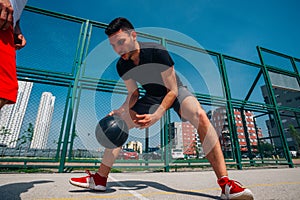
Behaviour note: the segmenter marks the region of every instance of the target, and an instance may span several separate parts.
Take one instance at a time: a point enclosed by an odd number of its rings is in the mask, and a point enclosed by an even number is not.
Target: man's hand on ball
[[[160,119],[153,114],[143,114],[141,115],[137,114],[136,116],[136,120],[135,118],[134,123],[138,125],[139,128],[144,129],[142,128],[147,128],[149,127],[158,121]]]

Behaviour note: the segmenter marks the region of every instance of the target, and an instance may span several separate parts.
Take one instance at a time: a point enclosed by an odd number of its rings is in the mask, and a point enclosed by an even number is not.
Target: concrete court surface
[[[23,173],[19,174],[0,174],[0,200],[91,200],[100,199],[141,200],[174,199],[179,200],[202,199],[219,199],[220,190],[216,182],[216,179],[212,171],[201,171],[197,172],[177,172],[163,173],[141,172],[119,173],[112,173],[109,179],[107,192],[97,192],[73,186],[68,183],[68,179],[71,177],[85,176],[85,173],[65,173],[61,174],[57,173],[27,174]],[[296,200],[300,199],[300,168],[274,168],[270,169],[258,169],[236,170],[229,170],[230,177],[239,181],[252,190],[257,200]]]

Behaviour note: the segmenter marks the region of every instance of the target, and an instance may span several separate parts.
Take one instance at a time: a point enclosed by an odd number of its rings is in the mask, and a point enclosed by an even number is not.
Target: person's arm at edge
[[[0,30],[4,30],[4,31],[8,29],[12,24],[13,26],[13,9],[11,4],[9,0],[0,0]]]
[[[22,48],[26,45],[26,40],[22,33],[20,26],[20,21],[19,19],[16,23],[16,25],[14,29],[15,41],[15,46],[16,50],[18,50]]]

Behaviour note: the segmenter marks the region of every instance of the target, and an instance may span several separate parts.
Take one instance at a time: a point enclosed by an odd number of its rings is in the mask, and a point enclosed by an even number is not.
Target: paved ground
[[[34,174],[0,174],[0,199],[3,200],[86,200],[105,199],[140,199],[144,200],[171,199],[183,200],[192,199],[218,199],[220,192],[215,180],[214,173],[210,171],[203,171],[201,172],[181,172],[159,173],[144,172],[126,173],[114,173],[110,176],[108,185],[109,189],[105,193],[101,192],[96,192],[72,186],[67,182],[70,177],[76,177],[86,175],[83,173],[70,173],[60,174],[56,173]],[[257,200],[296,200],[300,199],[300,168],[281,168],[277,169],[230,170],[229,173],[231,177],[236,179],[252,190]]]

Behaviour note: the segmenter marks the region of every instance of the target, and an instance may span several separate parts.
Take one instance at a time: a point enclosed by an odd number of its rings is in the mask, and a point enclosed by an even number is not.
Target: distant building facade
[[[27,107],[33,84],[32,82],[18,81],[19,87],[18,91],[17,102],[14,104],[10,105],[6,105],[1,109],[0,114],[0,127],[1,131],[0,138],[0,144],[11,148],[15,148],[21,131],[21,128]]]
[[[258,138],[262,138],[262,131],[260,127],[255,127],[254,122],[254,113],[251,111],[242,111],[238,109],[234,109],[234,114],[235,124],[237,129],[238,139],[241,153],[248,153],[247,139],[253,153],[258,152]],[[213,111],[210,111],[208,114],[211,120],[212,124],[215,128],[217,133],[218,133],[222,149],[226,157],[232,157],[232,140],[231,135],[229,129],[227,116],[225,107],[220,107]],[[245,122],[244,122],[245,126],[244,128],[243,121],[243,115]]]
[[[298,90],[293,90],[289,88],[288,88],[273,86],[273,90],[276,100],[277,105],[280,106],[299,108],[300,108],[300,91]],[[288,112],[290,111],[281,110],[280,112],[281,118],[281,122],[284,129],[284,134],[285,134],[288,145],[290,151],[298,151],[299,149],[299,145],[295,140],[291,134],[289,128],[290,130],[290,125],[294,127],[299,134],[300,132],[300,127],[299,122],[297,122],[296,116],[292,113]],[[272,119],[266,121],[267,126],[270,132],[271,137],[272,136],[276,136],[273,138],[273,143],[276,148],[282,148],[282,143],[279,137],[275,137],[280,135],[279,134],[275,121]],[[270,104],[271,100],[269,97],[268,92],[266,86],[262,86],[261,88],[264,99],[267,104]]]
[[[142,154],[143,150],[143,146],[141,142],[137,141],[129,141],[125,146],[127,147],[125,148],[132,149],[137,152],[141,154]]]
[[[187,155],[203,155],[203,151],[197,131],[191,123],[187,122],[174,122],[172,123],[171,124],[171,139],[170,144],[172,149],[182,149],[184,154]]]
[[[43,149],[47,148],[47,144],[48,136],[50,131],[50,127],[52,119],[53,112],[54,110],[55,96],[51,95],[53,94],[49,92],[43,92],[41,98],[35,123],[34,128],[33,137],[31,143],[30,148],[39,149]]]

